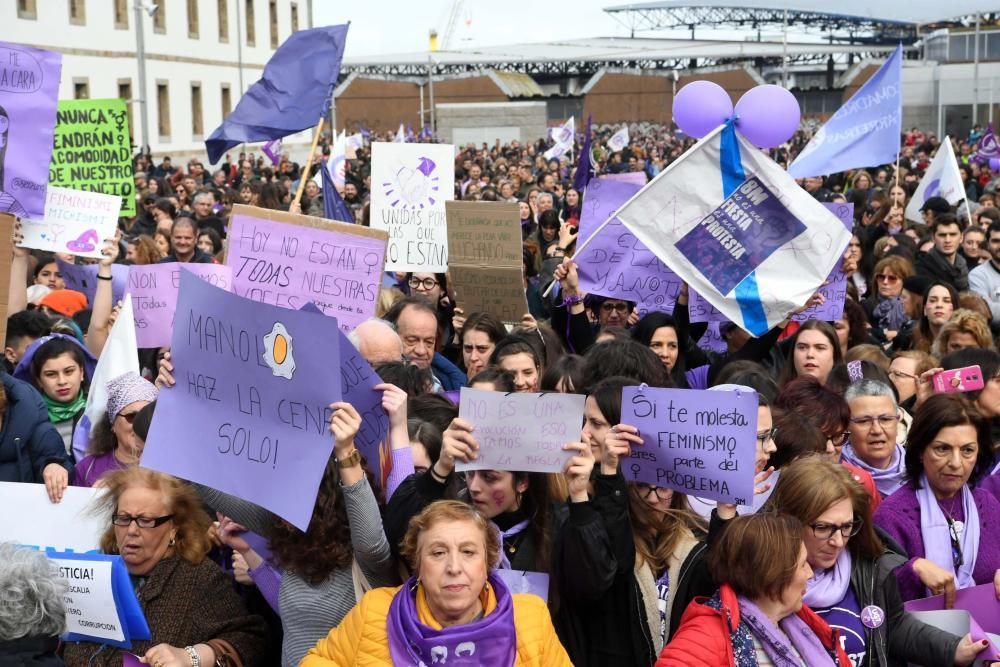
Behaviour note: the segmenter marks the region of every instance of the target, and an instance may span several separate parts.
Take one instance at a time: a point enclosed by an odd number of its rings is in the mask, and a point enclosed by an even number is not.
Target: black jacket
[[[950,263],[936,248],[931,248],[929,251],[919,254],[916,260],[915,269],[917,274],[948,283],[954,286],[957,291],[961,292],[969,289],[968,275],[969,270],[963,257],[956,255],[954,263]]]
[[[2,379],[7,402],[0,425],[0,481],[32,483],[42,482],[42,472],[49,463],[57,463],[65,467],[72,478],[72,466],[66,452],[62,438],[49,419],[46,407],[40,396],[33,387],[3,372]]]
[[[64,667],[65,663],[55,654],[59,643],[58,637],[23,637],[18,639],[7,641],[0,641],[0,666],[5,667]]]

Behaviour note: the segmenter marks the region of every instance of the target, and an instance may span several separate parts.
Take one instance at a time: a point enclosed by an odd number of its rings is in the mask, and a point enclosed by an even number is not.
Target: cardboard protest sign
[[[370,211],[372,228],[384,230],[389,234],[386,268],[393,271],[415,271],[444,272],[448,270],[449,260],[446,230],[445,202],[454,199],[454,146],[445,144],[403,143],[378,143],[372,143],[371,180],[372,186]]]
[[[635,302],[641,310],[649,311],[672,312],[682,281],[640,241],[616,219],[600,230],[595,238],[574,257],[578,270],[581,291]],[[580,240],[589,238],[603,221],[641,189],[641,185],[626,180],[602,178],[589,181],[583,200],[578,236]]]
[[[518,205],[509,203],[449,201],[446,205],[451,286],[455,289],[457,302],[467,314],[478,312],[490,313],[505,322],[519,322],[528,309],[525,293],[523,270],[522,241]]]
[[[843,318],[844,302],[846,297],[848,277],[841,269],[843,264],[837,262],[831,271],[827,280],[818,290],[825,298],[824,303],[818,306],[813,306],[791,317],[793,321],[805,321],[811,319],[827,321],[835,321]],[[850,203],[825,203],[824,206],[838,217],[849,232],[853,229],[854,220],[853,215],[854,205]],[[845,244],[841,254],[847,249]],[[792,248],[796,247],[793,242]]]
[[[0,213],[8,212],[18,216],[44,217],[45,197],[52,151],[58,93],[61,71],[61,54],[12,43],[0,42],[0,98],[2,102],[0,113]]]
[[[914,611],[910,612],[915,619],[930,626],[943,630],[960,637],[970,634],[971,641],[977,643],[986,640],[990,643],[976,657],[976,663],[981,664],[991,664],[983,661],[992,661],[1000,659],[1000,638],[996,634],[985,631],[973,614],[966,610],[954,608],[925,611]]]
[[[128,267],[128,292],[133,306],[136,342],[139,348],[155,348],[169,346],[171,342],[181,271],[189,271],[199,278],[220,289],[231,291],[232,267],[221,265],[171,262],[151,265],[132,265]]]
[[[374,316],[375,305],[382,282],[387,236],[385,232],[351,224],[259,208],[237,205],[233,209],[229,225],[226,264],[232,268],[233,291],[241,297],[284,308],[297,310],[312,301],[326,314],[336,317],[344,331],[350,331],[361,322]]]
[[[187,271],[181,273],[171,352],[178,386],[161,392],[143,455],[142,465],[206,485],[261,505],[305,531],[308,526],[322,476],[333,448],[333,437],[329,430],[330,404],[341,399],[341,379],[331,372],[330,360],[339,358],[338,324],[335,319],[254,302],[212,286]]]
[[[150,630],[139,604],[122,557],[118,555],[59,553],[49,553],[49,558],[58,565],[61,577],[68,583],[68,589],[65,596],[67,628],[63,639],[70,641],[91,641],[131,649],[132,640],[151,640]]]
[[[59,101],[53,151],[48,181],[52,185],[107,194],[120,198],[120,216],[134,216],[136,212],[136,201],[126,101],[121,99],[80,99]]]
[[[21,218],[23,236],[22,247],[76,255],[91,258],[101,258],[105,239],[114,237],[119,216],[120,198],[96,192],[86,192],[59,187],[50,184],[47,190],[44,216],[38,219],[27,217]]]
[[[341,387],[343,400],[352,404],[362,418],[362,424],[355,438],[355,446],[366,460],[369,469],[373,471],[383,489],[392,467],[391,446],[389,439],[389,423],[388,416],[382,407],[382,392],[374,388],[383,381],[341,330],[339,336]],[[300,310],[322,314],[318,307],[311,303],[307,303]]]
[[[1000,635],[1000,603],[997,599],[993,583],[956,590],[955,596],[954,609],[967,611],[980,622],[984,631]],[[904,610],[911,612],[942,610],[945,608],[944,594],[921,599],[904,602]]]
[[[632,447],[632,455],[621,460],[622,472],[626,479],[639,481],[722,502],[744,505],[753,497],[758,399],[755,392],[690,390],[654,388],[643,386],[623,388],[621,422],[637,427],[644,444]]]
[[[727,342],[722,336],[720,330],[721,321],[717,321],[708,323],[708,327],[697,343],[698,347],[704,350],[720,353],[725,353],[728,349]]]
[[[553,473],[561,472],[572,453],[562,450],[563,444],[579,441],[582,426],[585,397],[581,395],[552,393],[508,393],[461,388],[459,417],[475,426],[473,434],[480,446],[477,459],[470,462],[456,462],[456,470],[504,470]]]
[[[52,503],[49,499],[44,485],[28,483],[0,482],[0,503],[8,510],[0,513],[0,541],[9,541],[38,550],[68,552],[99,553],[100,536],[108,526],[108,517],[93,514],[92,509],[101,489],[71,486],[66,487],[61,503]]]
[[[67,289],[82,292],[87,298],[88,304],[92,306],[98,283],[97,277],[99,268],[98,264],[70,264],[57,257],[56,262]],[[112,272],[112,282],[113,304],[124,298],[128,277],[129,267],[122,264],[113,264],[111,268]]]

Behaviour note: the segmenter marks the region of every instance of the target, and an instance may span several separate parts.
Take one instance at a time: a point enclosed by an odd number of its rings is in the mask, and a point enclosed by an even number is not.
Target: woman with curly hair
[[[139,265],[157,264],[166,253],[163,253],[161,247],[153,237],[146,235],[141,235],[129,240],[127,248],[126,259],[129,263]]]

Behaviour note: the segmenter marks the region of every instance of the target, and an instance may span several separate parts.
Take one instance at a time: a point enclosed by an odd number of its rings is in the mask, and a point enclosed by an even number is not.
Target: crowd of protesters
[[[393,273],[379,297],[377,317],[356,327],[349,339],[379,374],[393,451],[393,473],[382,489],[353,445],[363,419],[350,403],[335,404],[329,430],[333,445],[307,532],[247,501],[140,467],[158,393],[173,391],[175,368],[166,349],[139,349],[140,372],[121,375],[101,389],[107,404],[84,452],[72,446],[118,306],[112,302],[111,265],[225,261],[228,217],[234,203],[323,216],[322,190],[314,178],[328,146],[309,165],[242,152],[213,168],[140,154],[134,161],[138,210],[104,246],[94,298],[66,289],[55,256],[14,247],[0,405],[0,481],[44,483],[51,502],[59,502],[69,485],[102,487],[103,552],[122,555],[153,635],[130,650],[155,667],[222,665],[649,665],[822,666],[971,665],[986,644],[924,624],[902,607],[905,601],[939,594],[952,606],[958,589],[989,584],[1000,599],[1000,351],[1000,210],[995,206],[999,176],[973,158],[981,130],[954,143],[968,203],[957,209],[938,196],[921,203],[921,220],[906,219],[906,208],[940,141],[915,129],[904,134],[899,162],[800,182],[817,201],[853,203],[855,226],[841,265],[849,280],[842,319],[783,323],[756,339],[730,322],[719,327],[728,349],[717,353],[698,346],[708,324],[691,322],[686,285],[670,312],[642,312],[636,303],[582,292],[573,256],[585,193],[573,188],[577,166],[567,155],[546,160],[549,140],[459,147],[455,162],[455,199],[519,203],[528,314],[512,327],[490,312],[470,312],[451,291],[447,272]],[[620,460],[650,444],[622,416],[622,388],[639,384],[721,392],[751,388],[758,397],[754,500],[739,507],[625,479]],[[493,470],[457,473],[457,463],[474,460],[481,444],[446,392],[466,386],[504,392],[562,392],[586,395],[583,429],[563,446],[571,457],[562,474]],[[0,664],[122,665],[121,652],[105,644],[56,640],[63,629],[60,584],[45,561],[0,546]],[[654,178],[694,143],[661,125],[633,123],[627,148],[613,153],[604,144],[618,126],[597,127],[592,158],[597,174],[635,172]],[[357,224],[369,224],[370,142],[392,137],[366,133],[366,143],[347,157],[343,197]],[[937,371],[978,367],[981,389],[935,392],[931,378]],[[509,573],[545,575],[539,596],[511,591]],[[810,138],[806,127],[771,157],[786,165]]]

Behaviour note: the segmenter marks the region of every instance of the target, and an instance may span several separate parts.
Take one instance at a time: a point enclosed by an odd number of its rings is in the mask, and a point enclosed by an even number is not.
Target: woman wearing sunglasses
[[[990,471],[993,461],[989,423],[968,400],[956,394],[937,394],[926,400],[918,410],[907,439],[905,458],[907,483],[883,502],[875,514],[875,522],[901,545],[910,558],[896,573],[902,598],[908,600],[944,594],[947,608],[954,603],[955,590],[992,582],[1000,598],[1000,502],[992,494],[975,486]]]
[[[903,289],[903,281],[913,275],[913,266],[906,258],[896,255],[883,258],[874,267],[873,288],[868,297],[863,300],[862,304],[868,320],[872,325],[872,335],[880,342],[892,340],[903,325],[909,320],[901,296]]]
[[[107,472],[137,466],[144,446],[143,439],[136,434],[133,427],[138,412],[156,399],[157,391],[154,385],[132,371],[111,380],[108,384],[107,420],[102,420],[94,426],[86,457],[79,461],[74,470],[73,485],[91,487]]]
[[[967,636],[962,638],[923,624],[903,610],[893,571],[905,563],[905,558],[888,549],[875,530],[871,516],[871,496],[858,484],[846,468],[818,455],[799,458],[784,468],[765,509],[793,516],[802,523],[802,537],[813,576],[808,580],[804,602],[839,633],[852,664],[879,667],[904,664],[969,665],[984,647]]]

